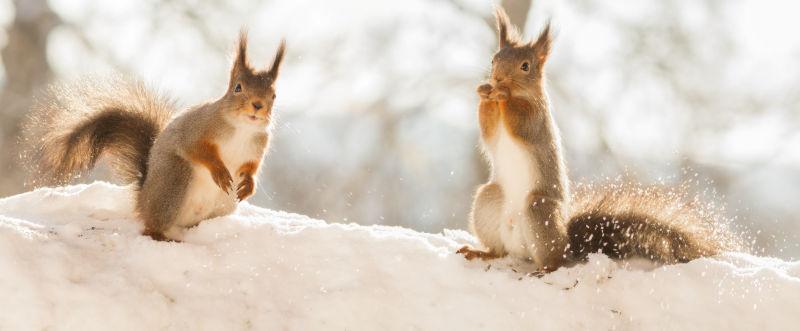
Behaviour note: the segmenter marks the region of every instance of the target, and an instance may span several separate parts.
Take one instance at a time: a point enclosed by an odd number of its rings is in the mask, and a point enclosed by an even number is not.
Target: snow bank
[[[126,189],[105,183],[51,189],[44,189],[0,200],[0,330],[53,329],[222,329],[313,330],[317,329],[380,330],[409,329],[440,330],[482,329],[495,330],[538,329],[786,329],[800,325],[800,263],[735,253],[651,270],[618,264],[601,255],[592,256],[590,263],[560,270],[540,278],[529,275],[511,261],[469,262],[452,253],[471,237],[462,231],[448,231],[444,235],[419,233],[405,228],[335,224],[242,204],[234,215],[206,221],[189,231],[183,243],[156,242],[139,235],[140,225],[134,218]]]

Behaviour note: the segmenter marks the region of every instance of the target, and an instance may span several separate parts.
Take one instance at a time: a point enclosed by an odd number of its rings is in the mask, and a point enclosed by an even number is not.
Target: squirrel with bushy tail
[[[729,242],[704,212],[693,203],[684,201],[668,190],[627,185],[612,185],[602,188],[587,188],[572,196],[563,155],[559,132],[551,112],[550,102],[545,92],[545,65],[551,50],[552,38],[549,22],[533,42],[524,42],[502,8],[496,8],[496,17],[499,47],[493,57],[490,79],[476,89],[480,99],[478,110],[482,147],[491,167],[491,175],[488,182],[477,189],[470,216],[470,229],[482,245],[482,249],[465,246],[457,251],[469,259],[491,259],[507,256],[532,262],[539,270],[547,272],[585,259],[589,253],[601,252],[613,258],[621,259],[640,257],[667,264],[689,261],[701,257],[714,255],[727,248]]]
[[[178,113],[174,104],[169,98],[156,94],[140,83],[123,79],[85,80],[71,84],[52,87],[47,96],[34,107],[26,129],[26,140],[31,146],[28,156],[34,167],[37,184],[63,184],[94,167],[99,158],[105,155],[110,159],[117,177],[134,188],[135,211],[144,224],[144,234],[158,240],[181,240],[183,229],[196,225],[205,219],[229,214],[235,210],[237,204],[255,193],[258,173],[270,139],[269,127],[276,93],[275,86],[284,55],[285,43],[281,43],[270,66],[264,70],[256,70],[250,64],[247,55],[247,36],[243,29],[240,35],[234,61],[225,93],[217,100],[195,106]]]

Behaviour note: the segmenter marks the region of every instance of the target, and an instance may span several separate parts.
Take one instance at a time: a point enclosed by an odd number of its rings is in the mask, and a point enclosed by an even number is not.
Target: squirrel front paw
[[[244,175],[242,181],[238,184],[237,189],[237,197],[239,201],[243,201],[254,193],[255,189],[255,182],[252,176]]]
[[[486,83],[479,86],[478,85],[477,92],[481,99],[488,99],[490,95],[494,88],[491,84]]]
[[[233,186],[233,181],[232,177],[227,169],[223,168],[212,172],[212,179],[224,192],[228,193]]]
[[[501,86],[497,86],[499,87],[494,88],[490,95],[490,98],[500,101],[508,101],[508,100],[510,96],[510,91],[507,87]]]

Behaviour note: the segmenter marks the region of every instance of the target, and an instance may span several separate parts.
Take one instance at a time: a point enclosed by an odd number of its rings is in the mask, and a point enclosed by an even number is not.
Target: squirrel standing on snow
[[[491,76],[488,82],[477,88],[480,99],[478,114],[483,148],[491,164],[490,181],[477,189],[470,217],[470,229],[486,249],[479,250],[466,246],[457,251],[469,259],[477,258],[488,259],[510,256],[531,261],[542,271],[550,272],[570,262],[584,259],[588,254],[600,251],[614,258],[642,257],[665,263],[681,262],[718,253],[725,245],[699,209],[654,189],[641,190],[616,187],[600,192],[588,190],[576,196],[574,205],[570,202],[569,183],[563,159],[559,132],[550,112],[549,101],[544,89],[544,66],[552,46],[549,23],[534,42],[523,42],[502,8],[497,8],[496,13],[499,47],[493,58]]]
[[[117,176],[135,187],[135,210],[144,223],[144,234],[158,240],[180,240],[183,229],[197,224],[202,220],[231,213],[239,202],[254,194],[259,168],[268,146],[272,106],[276,96],[275,86],[286,45],[282,41],[271,66],[267,70],[255,71],[247,59],[247,36],[242,31],[227,90],[219,100],[191,107],[172,119],[176,109],[171,101],[150,91],[141,84],[121,81],[85,81],[75,86],[54,87],[50,97],[35,105],[27,129],[27,140],[34,145],[30,155],[34,160],[40,178],[48,183],[63,183],[92,168],[101,155],[108,153]]]

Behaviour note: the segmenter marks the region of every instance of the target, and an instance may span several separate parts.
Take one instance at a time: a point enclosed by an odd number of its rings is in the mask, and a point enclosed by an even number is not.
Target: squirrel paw
[[[488,99],[490,95],[493,90],[493,86],[490,84],[486,83],[479,86],[478,85],[477,91],[478,95],[483,99]]]
[[[474,249],[467,245],[466,245],[455,252],[458,254],[463,254],[466,260],[472,260],[478,258],[485,260],[499,258],[500,256],[492,252],[486,252]]]
[[[510,95],[510,91],[507,87],[497,86],[492,92],[490,96],[490,98],[495,99],[499,101],[506,101],[509,99]]]
[[[170,238],[163,233],[158,231],[154,231],[147,229],[145,229],[142,233],[142,235],[147,236],[156,241],[169,242],[180,242],[180,240]]]
[[[237,186],[237,197],[239,201],[243,201],[254,193],[255,186],[255,182],[251,176],[245,176],[242,180]]]
[[[212,179],[224,192],[228,193],[233,186],[233,180],[228,170],[226,169],[220,169],[220,170],[212,172]]]

